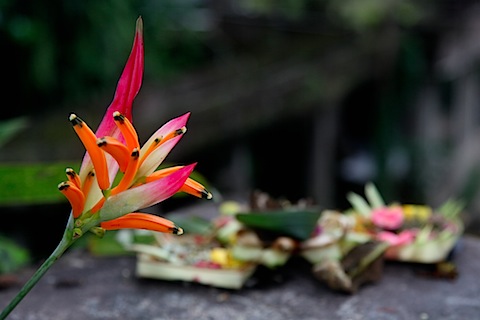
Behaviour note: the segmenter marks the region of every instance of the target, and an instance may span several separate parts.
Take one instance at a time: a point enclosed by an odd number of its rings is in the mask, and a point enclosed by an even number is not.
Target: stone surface
[[[313,278],[308,264],[302,260],[294,260],[284,269],[269,277],[269,281],[260,275],[254,285],[250,282],[244,289],[236,291],[214,288],[197,284],[144,279],[135,277],[135,256],[108,258],[94,257],[83,251],[70,251],[54,266],[12,313],[8,319],[34,320],[117,319],[231,319],[263,320],[268,319],[340,319],[344,320],[381,319],[433,319],[437,320],[476,319],[480,313],[480,287],[477,282],[480,268],[480,239],[467,236],[461,240],[454,258],[460,275],[454,280],[450,280],[427,277],[418,272],[424,269],[417,265],[393,263],[386,263],[382,277],[379,282],[362,287],[360,291],[353,295],[334,292]],[[0,292],[0,308],[4,307],[20,288],[20,284]],[[20,282],[25,281],[34,270],[28,269],[18,274]]]

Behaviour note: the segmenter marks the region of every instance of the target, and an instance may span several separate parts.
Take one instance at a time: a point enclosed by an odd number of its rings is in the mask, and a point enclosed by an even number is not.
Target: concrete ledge
[[[310,266],[302,260],[292,262],[285,269],[270,277],[269,281],[265,278],[257,278],[257,286],[247,287],[239,291],[224,290],[190,283],[172,282],[135,278],[135,257],[103,258],[93,257],[84,251],[71,251],[58,262],[12,313],[9,319],[49,320],[104,319],[244,319],[252,320],[277,319],[340,319],[344,320],[379,319],[450,319],[477,319],[480,312],[480,287],[477,282],[480,266],[480,240],[466,235],[461,241],[454,260],[458,267],[459,277],[454,280],[436,279],[418,275],[419,266],[406,264],[386,263],[381,281],[365,286],[354,296],[334,292],[313,278],[309,270]],[[0,308],[4,307],[19,290],[19,286],[0,291]],[[20,281],[25,282],[34,269],[28,269],[19,274]]]

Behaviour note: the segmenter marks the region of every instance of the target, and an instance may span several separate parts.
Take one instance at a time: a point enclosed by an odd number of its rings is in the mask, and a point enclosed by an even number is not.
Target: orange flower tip
[[[131,156],[132,158],[137,159],[139,157],[140,153],[141,152],[137,149],[139,148],[134,148],[132,151]]]
[[[93,182],[93,178],[95,177],[95,173],[92,169],[91,171],[89,171],[82,186],[82,190],[84,193],[88,193],[90,187],[92,182]]]
[[[172,228],[172,234],[178,235],[182,235],[184,232],[184,230],[182,228],[178,227],[177,228],[176,226]]]
[[[176,130],[174,136],[176,136],[186,133],[187,129],[185,126],[181,128]]]
[[[106,145],[107,143],[106,139],[104,138],[98,138],[96,142],[98,147],[101,147]]]
[[[213,197],[212,193],[211,193],[208,191],[204,189],[204,190],[201,191],[201,197],[204,199],[211,200]]]
[[[81,125],[83,121],[75,114],[73,113],[71,113],[69,117],[69,121],[71,122],[73,126],[77,125]]]
[[[120,113],[119,111],[115,111],[113,114],[113,117],[115,121],[122,121],[122,123],[125,119],[125,116]]]
[[[71,168],[66,168],[65,172],[67,176],[69,181],[73,183],[76,187],[81,188],[82,183],[81,182],[80,178],[76,172]]]
[[[65,181],[66,182],[60,182],[62,183],[58,184],[58,190],[62,191],[65,190],[70,187],[70,183]]]
[[[76,172],[71,168],[66,168],[65,172],[68,178],[74,181],[78,179],[78,176]]]

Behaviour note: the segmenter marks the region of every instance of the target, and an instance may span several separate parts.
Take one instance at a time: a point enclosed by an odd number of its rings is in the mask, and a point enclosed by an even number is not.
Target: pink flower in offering
[[[385,242],[392,246],[406,245],[411,243],[415,240],[416,232],[413,230],[405,230],[398,234],[388,231],[383,231],[378,233],[377,236],[377,240]]]
[[[401,207],[397,206],[393,206],[391,207],[384,207],[378,208],[373,210],[371,216],[372,223],[378,227],[383,229],[392,230],[398,229],[403,223],[404,219],[404,215]]]

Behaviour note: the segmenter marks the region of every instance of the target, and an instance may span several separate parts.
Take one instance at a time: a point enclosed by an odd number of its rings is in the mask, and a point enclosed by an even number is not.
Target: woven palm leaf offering
[[[464,228],[459,215],[463,208],[463,204],[458,201],[450,200],[436,209],[425,205],[403,204],[396,203],[386,204],[376,187],[370,183],[365,186],[365,198],[355,193],[348,193],[347,198],[352,207],[344,212],[329,210],[324,211],[318,221],[317,226],[312,236],[301,244],[301,255],[307,260],[313,264],[312,271],[315,277],[335,290],[351,293],[356,292],[362,284],[378,281],[381,277],[384,259],[389,260],[443,266],[462,233]]]
[[[227,289],[240,289],[255,270],[257,264],[236,259],[231,255],[230,250],[211,237],[197,234],[186,234],[182,237],[173,238],[169,235],[155,234],[156,243],[144,244],[134,244],[129,248],[137,253],[136,275],[141,277],[171,281],[181,281],[192,282]]]
[[[316,227],[310,237],[300,244],[300,255],[312,264],[312,273],[318,280],[334,290],[349,293],[354,293],[364,284],[378,281],[381,277],[383,268],[383,255],[388,246],[384,242],[374,240],[357,217],[343,214],[342,212],[331,210],[324,210],[318,220]]]
[[[197,283],[203,285],[229,289],[241,289],[256,269],[258,262],[250,260],[242,260],[235,258],[230,247],[220,240],[219,227],[214,220],[207,219],[195,216],[183,216],[179,214],[170,218],[177,223],[182,223],[184,234],[181,238],[163,234],[154,234],[150,241],[136,242],[129,244],[127,249],[137,253],[136,275],[140,277],[170,281],[181,281]]]
[[[286,264],[297,248],[299,239],[306,239],[310,234],[320,213],[311,209],[306,209],[302,206],[274,199],[264,193],[254,193],[249,204],[245,205],[232,201],[225,201],[220,205],[216,216],[209,220],[195,216],[185,217],[170,217],[175,223],[183,225],[184,235],[180,238],[162,234],[155,234],[155,240],[148,243],[132,243],[128,249],[138,253],[136,274],[140,277],[193,282],[228,289],[241,289],[260,267],[266,268],[272,274],[280,267]]]
[[[214,220],[217,227],[217,238],[230,249],[233,257],[241,261],[249,261],[272,270],[284,266],[292,256],[297,252],[299,243],[310,236],[321,213],[310,201],[303,199],[293,203],[285,199],[277,199],[259,190],[252,192],[248,205],[244,206],[237,205],[235,210],[231,210],[231,203],[225,203],[220,209],[220,217]]]
[[[233,257],[241,261],[254,263],[258,266],[249,283],[250,286],[261,287],[279,284],[287,280],[293,271],[292,266],[297,266],[294,259],[298,257],[299,244],[311,235],[321,212],[310,199],[303,198],[293,202],[285,198],[276,198],[265,192],[258,190],[251,192],[249,203],[242,205],[231,201],[225,202],[220,206],[220,217],[214,221],[218,228],[217,238],[230,250]]]
[[[433,208],[427,205],[404,204],[396,203],[386,204],[376,187],[371,182],[365,186],[365,198],[355,193],[350,193],[346,196],[352,207],[344,213],[348,216],[353,217],[361,223],[365,229],[365,233],[372,239],[388,244],[385,254],[385,258],[390,260],[416,263],[433,264],[445,261],[463,233],[464,227],[463,223],[459,216],[464,206],[460,201],[450,199],[438,208]]]

